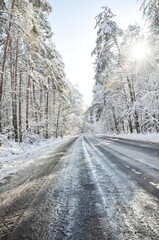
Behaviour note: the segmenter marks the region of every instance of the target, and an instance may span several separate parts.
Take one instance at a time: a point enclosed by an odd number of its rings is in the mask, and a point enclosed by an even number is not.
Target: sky
[[[94,59],[91,55],[91,53],[95,47],[96,36],[95,23],[95,18],[102,10],[101,6],[106,6],[110,7],[112,11],[116,16],[114,19],[118,25],[121,29],[126,29],[128,25],[138,23],[140,23],[142,18],[141,13],[139,10],[141,2],[142,1],[134,0],[70,0],[48,0],[53,7],[53,11],[50,16],[49,19],[54,33],[53,40],[57,48],[61,54],[65,65],[65,70],[67,78],[74,84],[76,84],[83,96],[85,104],[88,105],[91,103],[93,86],[95,82],[94,77]]]

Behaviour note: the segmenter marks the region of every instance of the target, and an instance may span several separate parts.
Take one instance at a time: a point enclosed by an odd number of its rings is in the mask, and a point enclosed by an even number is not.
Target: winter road
[[[11,240],[62,240],[66,239],[73,240],[98,240],[102,239],[123,240],[132,240],[136,239],[153,240],[159,239],[159,145],[144,143],[134,141],[117,139],[100,136],[87,135],[73,138],[72,138],[49,154],[46,158],[34,161],[30,166],[23,170],[9,176],[6,180],[0,187],[0,239]]]

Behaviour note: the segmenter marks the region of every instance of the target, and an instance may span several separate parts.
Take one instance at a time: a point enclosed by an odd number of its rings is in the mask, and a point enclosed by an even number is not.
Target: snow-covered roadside
[[[159,134],[155,133],[139,134],[134,133],[132,134],[117,134],[119,135],[115,134],[98,134],[98,136],[107,135],[105,136],[114,137],[126,139],[130,139],[133,140],[142,141],[154,143],[159,143]]]
[[[25,168],[31,164],[37,159],[47,157],[47,155],[62,144],[66,142],[70,137],[66,137],[62,139],[60,138],[56,139],[52,138],[47,140],[41,140],[40,142],[33,144],[22,144],[14,143],[10,143],[10,145],[6,146],[0,148],[0,183],[2,183],[8,176],[9,175],[14,174],[18,171]]]

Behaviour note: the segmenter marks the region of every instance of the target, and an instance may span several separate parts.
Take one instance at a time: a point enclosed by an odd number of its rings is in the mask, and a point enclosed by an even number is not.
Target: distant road
[[[159,239],[159,145],[108,137],[107,136],[83,135],[79,137],[72,138],[52,152],[49,156],[41,160],[37,160],[30,166],[26,169],[8,177],[8,180],[1,184],[0,189],[0,239],[11,240],[20,240],[24,239],[41,240],[62,240],[66,239],[71,240],[98,240],[102,239],[123,240],[135,240],[133,239],[155,240]]]

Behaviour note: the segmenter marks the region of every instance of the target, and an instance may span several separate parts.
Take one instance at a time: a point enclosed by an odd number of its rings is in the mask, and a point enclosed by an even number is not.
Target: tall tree
[[[156,34],[154,39],[158,39],[157,30],[147,34],[143,33],[142,28],[138,25],[130,25],[124,32],[119,28],[113,20],[114,15],[109,8],[105,7],[103,11],[97,17],[97,22],[96,26],[98,27],[96,46],[93,53],[96,57],[95,64],[96,68],[95,77],[96,82],[94,86],[93,93],[94,93],[91,107],[86,112],[84,120],[84,127],[87,131],[100,132],[109,132],[113,133],[128,132],[158,132],[159,126],[159,99],[158,76],[159,76],[157,62],[158,50],[150,51],[151,45],[151,35]],[[151,5],[149,3],[145,8],[145,13],[155,16],[149,9]],[[143,58],[139,58],[139,53],[143,53]],[[157,1],[151,0],[151,4]],[[146,97],[149,101],[145,101]],[[150,22],[152,24],[152,18]]]
[[[66,79],[62,58],[55,45],[52,38],[53,34],[48,19],[48,15],[52,9],[49,3],[45,0],[19,0],[5,1],[0,2],[0,55],[1,59],[0,64],[0,134],[7,134],[7,138],[13,138],[17,141],[21,142],[26,135],[37,134],[46,138],[54,136],[57,128],[57,136],[65,134],[63,125],[68,126],[67,133],[71,131],[73,123],[73,114],[70,110],[72,105],[71,98],[77,91]],[[68,124],[71,120],[72,125]],[[56,125],[58,118],[58,127]]]

